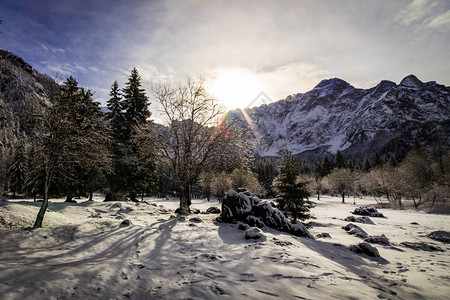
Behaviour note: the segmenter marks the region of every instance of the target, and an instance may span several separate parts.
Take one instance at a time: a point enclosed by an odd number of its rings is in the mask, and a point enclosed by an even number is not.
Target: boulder
[[[428,237],[434,240],[436,240],[445,243],[450,243],[450,232],[444,231],[435,231],[428,234]]]
[[[356,218],[355,216],[349,216],[343,220],[350,222],[354,222],[366,224],[371,224],[373,225],[374,223],[369,217],[365,216],[360,217]]]
[[[374,243],[386,245],[390,245],[389,239],[383,234],[382,235],[374,236],[368,236],[368,237],[364,239],[364,241],[370,243]]]
[[[313,237],[302,223],[298,223],[294,224],[289,221],[279,209],[273,208],[269,201],[261,201],[253,207],[253,214],[261,219],[264,224],[269,227],[277,230],[287,232],[297,236],[301,236],[306,237],[313,238]]]
[[[260,239],[264,237],[265,237],[260,229],[255,227],[253,227],[251,228],[246,230],[245,235],[245,239]]]
[[[206,211],[206,213],[213,214],[220,214],[221,212],[221,210],[217,207],[209,207]]]
[[[384,215],[382,213],[378,212],[376,208],[372,207],[360,206],[362,207],[355,208],[355,210],[351,213],[353,214],[366,216],[375,217],[383,217],[384,219]]]
[[[369,256],[376,257],[380,257],[379,250],[368,243],[364,242],[357,245],[353,245],[349,247],[350,250],[355,252],[358,253],[363,253]]]
[[[348,224],[342,227],[343,229],[347,231],[348,234],[354,235],[361,238],[367,238],[368,236],[368,235],[363,229],[358,226],[351,223]]]
[[[220,216],[215,220],[222,222],[230,222],[228,223],[243,222],[248,224],[251,226],[262,227],[267,226],[271,228],[298,236],[313,238],[313,237],[302,223],[298,222],[294,224],[287,219],[282,212],[275,208],[267,201],[262,201],[249,192],[243,192],[239,193],[233,190],[229,190],[225,195],[222,202],[222,211]]]
[[[242,193],[239,193],[233,190],[229,190],[225,195],[223,199],[222,204],[221,215],[220,215],[222,222],[245,221],[248,215],[250,215],[252,211],[252,205],[255,201],[250,199],[249,196]]]
[[[331,235],[328,233],[321,233],[317,235],[316,234],[316,238],[331,238]]]
[[[128,226],[132,225],[132,222],[128,219],[126,219],[122,221],[120,225],[123,226]]]
[[[238,227],[240,230],[244,230],[244,231],[249,229],[252,227],[249,225],[244,223],[240,223]]]
[[[255,227],[261,228],[265,226],[264,222],[259,218],[252,215],[248,215],[245,221],[245,222],[250,225],[250,226]]]
[[[433,252],[442,252],[444,251],[442,248],[429,244],[422,242],[401,242],[400,244],[403,246],[416,250],[428,251]]]
[[[202,219],[201,219],[198,217],[192,217],[194,218],[190,218],[189,221],[192,222],[197,223],[201,223],[203,222]]]

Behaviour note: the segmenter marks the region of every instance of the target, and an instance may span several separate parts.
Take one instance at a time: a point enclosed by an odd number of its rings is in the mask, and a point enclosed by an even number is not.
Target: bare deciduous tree
[[[339,193],[342,197],[342,203],[345,203],[345,194],[351,191],[353,185],[354,177],[351,171],[347,169],[335,169],[325,178],[328,187],[333,191]]]
[[[191,188],[198,180],[200,175],[206,170],[216,165],[238,162],[242,151],[240,139],[240,134],[232,131],[233,126],[232,122],[222,122],[223,110],[218,101],[207,93],[202,79],[194,80],[188,78],[185,83],[177,87],[170,84],[161,84],[153,86],[153,95],[155,100],[159,105],[167,126],[153,126],[148,142],[156,149],[159,160],[170,166],[171,174],[160,174],[169,177],[179,188],[181,193],[180,202],[180,212],[188,214],[191,201]]]

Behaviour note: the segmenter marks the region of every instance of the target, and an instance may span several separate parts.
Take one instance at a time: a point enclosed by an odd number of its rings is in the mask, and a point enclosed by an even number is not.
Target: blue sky
[[[63,77],[74,76],[81,85],[94,91],[98,101],[105,103],[112,83],[116,79],[123,88],[132,67],[136,67],[143,78],[143,84],[149,94],[152,83],[169,80],[177,82],[188,76],[205,78],[212,93],[230,108],[247,106],[262,91],[275,101],[290,94],[308,91],[324,78],[340,77],[357,87],[366,88],[373,86],[383,79],[399,82],[405,75],[414,74],[424,81],[434,81],[450,86],[450,1],[411,0],[306,1],[210,1],[206,0],[162,1],[104,0],[77,1],[35,0],[0,0],[0,17],[3,21],[0,37],[0,47],[20,55],[40,72],[53,76],[57,73]]]

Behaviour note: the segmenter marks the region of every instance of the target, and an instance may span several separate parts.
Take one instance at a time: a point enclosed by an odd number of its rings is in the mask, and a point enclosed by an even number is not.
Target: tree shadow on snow
[[[144,268],[145,264],[159,259],[167,242],[171,237],[172,230],[178,221],[175,217],[167,220],[159,220],[147,226],[132,225],[127,227],[122,227],[118,225],[101,225],[88,231],[79,231],[77,226],[64,225],[53,228],[47,231],[29,233],[23,230],[11,231],[11,235],[4,235],[5,238],[20,238],[21,242],[13,241],[7,251],[0,254],[0,284],[4,285],[0,289],[3,295],[10,293],[17,293],[16,287],[21,286],[24,294],[30,299],[39,299],[43,297],[42,292],[49,283],[70,278],[69,283],[74,287],[79,286],[84,289],[91,288],[93,292],[98,292],[100,286],[110,293],[121,289],[128,290],[127,286],[139,283],[144,285],[149,283],[128,280],[129,275],[137,270]],[[62,285],[56,288],[61,295],[67,296]],[[87,277],[91,278],[91,287],[83,286]],[[41,243],[32,241],[40,238],[47,241]],[[99,294],[100,299],[106,295]]]

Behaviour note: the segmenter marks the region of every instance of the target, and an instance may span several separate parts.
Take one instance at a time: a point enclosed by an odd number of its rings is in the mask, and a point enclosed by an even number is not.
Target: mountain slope
[[[341,79],[335,78],[321,81],[316,87],[307,93],[293,95],[275,103],[245,110],[237,110],[229,112],[229,116],[238,120],[244,130],[251,130],[251,135],[254,141],[254,152],[260,156],[276,156],[286,145],[293,153],[306,158],[312,158],[328,153],[335,153],[339,149],[344,155],[362,157],[375,152],[390,152],[399,147],[410,149],[415,139],[424,144],[429,142],[434,133],[439,133],[449,137],[450,131],[450,88],[433,82],[423,83],[413,75],[408,75],[399,85],[389,81],[382,81],[375,87],[368,89],[357,89]]]

